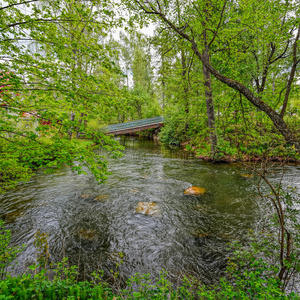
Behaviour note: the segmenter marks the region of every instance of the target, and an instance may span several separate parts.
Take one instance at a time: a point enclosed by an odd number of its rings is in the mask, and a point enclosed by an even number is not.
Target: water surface
[[[175,278],[182,275],[194,275],[206,283],[213,282],[224,270],[228,254],[227,244],[234,239],[243,240],[250,228],[255,229],[261,222],[263,213],[256,190],[256,178],[242,178],[245,171],[239,164],[213,164],[197,160],[182,151],[167,149],[151,141],[133,138],[127,138],[121,142],[126,146],[123,158],[116,160],[110,160],[110,169],[113,174],[105,185],[98,185],[91,175],[77,175],[67,167],[47,175],[40,172],[29,183],[20,185],[17,189],[0,197],[0,212],[11,230],[14,244],[26,244],[25,251],[18,257],[19,263],[14,272],[19,274],[35,262],[36,253],[33,245],[34,235],[38,229],[49,234],[50,260],[56,262],[65,256],[69,257],[71,263],[79,265],[81,277],[86,278],[89,273],[97,269],[103,269],[107,277],[120,260],[119,253],[124,255],[121,273],[125,278],[136,273],[150,273],[154,276],[164,268]],[[285,183],[300,187],[299,180],[300,166],[289,166],[286,170]],[[136,208],[139,202],[156,202],[158,212],[152,216],[137,213]],[[204,187],[208,192],[204,195],[199,197],[183,195],[183,191],[190,186]],[[280,174],[273,174],[273,181],[279,180]]]

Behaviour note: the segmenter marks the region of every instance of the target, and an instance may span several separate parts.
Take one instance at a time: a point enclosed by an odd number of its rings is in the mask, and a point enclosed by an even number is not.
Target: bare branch
[[[22,2],[9,5],[2,7],[0,7],[0,11],[8,8],[20,5],[27,4],[34,2],[38,2],[41,0],[29,0],[31,1],[26,1]]]
[[[297,46],[300,36],[300,25],[299,23],[298,32],[295,38],[295,40],[293,46],[293,64],[291,69],[286,91],[284,100],[281,112],[280,113],[280,117],[283,118],[286,111],[287,106],[291,89],[294,79],[296,71],[297,65],[298,64],[300,60],[298,60],[297,55]]]
[[[210,42],[208,44],[208,48],[210,48],[210,47],[213,43],[218,33],[219,29],[220,28],[224,13],[226,6],[228,0],[225,0],[222,9],[219,22],[218,24],[214,35]]]

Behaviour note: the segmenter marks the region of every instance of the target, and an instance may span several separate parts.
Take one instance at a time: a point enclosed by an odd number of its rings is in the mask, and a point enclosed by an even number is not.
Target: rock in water
[[[202,213],[207,213],[207,209],[202,205],[196,205],[195,208],[196,210]]]
[[[209,237],[209,234],[201,230],[196,230],[194,234],[193,235],[197,238],[204,238]]]
[[[96,197],[93,199],[100,202],[105,202],[109,197],[109,195],[100,195]]]
[[[137,212],[142,214],[149,215],[153,215],[157,213],[158,212],[157,208],[156,203],[152,202],[139,202],[136,209]]]
[[[91,240],[95,239],[96,235],[96,230],[90,229],[81,228],[80,230],[79,228],[78,234],[80,238],[87,240]]]
[[[193,195],[197,196],[198,195],[202,195],[206,193],[206,192],[205,188],[193,186],[189,188],[184,191],[184,194],[187,195]]]
[[[242,174],[240,175],[244,178],[252,178],[255,176],[252,174]]]
[[[12,223],[18,219],[21,215],[21,213],[17,211],[16,211],[14,212],[13,212],[6,214],[5,218],[5,222],[8,223]]]

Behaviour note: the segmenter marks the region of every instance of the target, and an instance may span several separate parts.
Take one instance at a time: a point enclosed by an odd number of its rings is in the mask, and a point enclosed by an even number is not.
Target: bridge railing
[[[139,120],[128,122],[117,124],[107,126],[103,128],[103,131],[107,133],[112,133],[110,134],[116,133],[120,131],[123,131],[130,132],[130,128],[133,131],[141,130],[149,128],[154,128],[153,126],[157,125],[159,128],[159,125],[163,124],[163,117],[153,117],[155,118],[150,118]]]

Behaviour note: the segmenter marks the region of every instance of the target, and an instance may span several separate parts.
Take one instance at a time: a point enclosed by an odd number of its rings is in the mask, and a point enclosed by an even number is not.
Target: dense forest
[[[105,149],[107,155],[116,158],[122,156],[123,147],[111,136],[106,135],[104,130],[107,125],[160,116],[164,116],[164,126],[159,132],[148,130],[139,134],[149,137],[157,134],[162,144],[179,146],[194,153],[196,157],[213,162],[257,161],[300,162],[300,89],[299,80],[300,52],[300,1],[262,0],[206,0],[202,1],[164,0],[147,1],[139,0],[7,0],[0,2],[0,192],[4,193],[29,180],[39,168],[49,173],[64,165],[68,165],[80,174],[88,168],[100,184],[109,176],[107,158],[95,149]],[[241,278],[233,286],[223,280],[219,289],[206,291],[204,286],[198,294],[199,299],[218,299],[227,295],[231,299],[275,299],[274,292],[279,299],[285,299],[285,285],[299,269],[297,247],[292,245],[290,231],[286,229],[283,207],[294,207],[285,193],[283,206],[281,204],[282,191],[268,183],[265,170],[259,174],[273,190],[273,202],[279,222],[281,245],[278,276],[265,276],[271,272],[262,262],[253,261],[251,272],[257,263],[258,291],[253,287],[254,293],[236,294],[236,288],[242,289],[243,284]],[[155,297],[148,291],[153,299],[170,299],[165,294],[163,283]],[[99,295],[114,299],[104,288]],[[194,287],[191,294],[183,296],[190,300],[196,297]],[[270,295],[265,298],[259,294],[265,288]],[[0,238],[0,245],[7,245]],[[2,259],[0,252],[0,275]],[[292,222],[298,223],[292,215]]]

